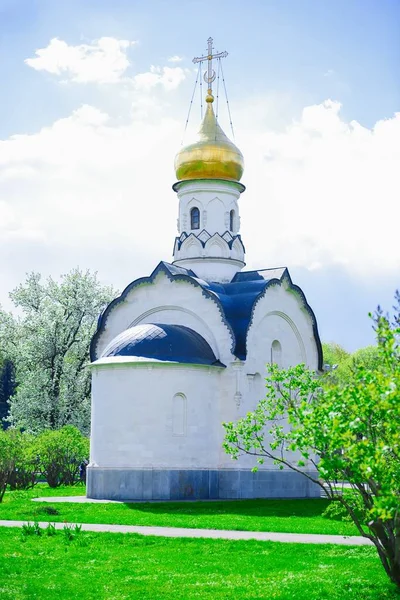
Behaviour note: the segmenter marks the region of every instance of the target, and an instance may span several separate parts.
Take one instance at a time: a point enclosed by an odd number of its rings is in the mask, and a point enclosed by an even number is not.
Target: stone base
[[[253,473],[249,470],[222,469],[218,470],[205,469],[193,470],[104,468],[94,467],[87,467],[87,497],[95,499],[123,500],[193,500],[226,499],[277,498],[311,498],[320,497],[320,487],[310,481],[304,476],[293,471],[263,470]]]

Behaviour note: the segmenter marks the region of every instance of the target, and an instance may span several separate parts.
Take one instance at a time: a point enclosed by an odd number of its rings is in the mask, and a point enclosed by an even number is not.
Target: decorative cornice
[[[196,184],[201,187],[205,183],[209,183],[213,182],[218,184],[236,188],[241,194],[247,189],[244,185],[238,181],[219,179],[207,179],[203,178],[205,179],[200,179],[182,180],[175,182],[172,186],[173,191],[179,192],[182,187],[190,185]]]
[[[235,240],[239,241],[243,249],[244,254],[245,252],[245,248],[240,234],[232,235],[227,229],[222,235],[218,233],[212,235],[206,230],[204,229],[197,235],[192,232],[188,233],[184,231],[180,236],[175,238],[174,251],[177,243],[179,252],[183,243],[190,238],[194,238],[200,242],[204,249],[209,241],[216,238],[227,244],[231,250]],[[206,234],[210,237],[203,241],[199,236]],[[231,239],[225,239],[227,238],[223,236],[227,236]]]

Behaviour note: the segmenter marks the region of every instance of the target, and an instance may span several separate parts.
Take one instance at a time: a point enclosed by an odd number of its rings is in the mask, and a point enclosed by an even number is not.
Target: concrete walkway
[[[125,525],[99,524],[82,524],[82,530],[94,532],[129,533],[134,533],[149,536],[180,538],[204,538],[215,539],[272,541],[290,543],[323,544],[356,545],[373,545],[369,540],[360,536],[350,536],[307,534],[244,531],[203,529],[164,527],[137,526]],[[0,527],[22,527],[26,521],[11,521],[1,520]],[[56,529],[62,530],[66,524],[63,523],[55,523]],[[48,527],[48,522],[40,522],[39,525],[43,528]],[[68,526],[74,525],[69,523]]]

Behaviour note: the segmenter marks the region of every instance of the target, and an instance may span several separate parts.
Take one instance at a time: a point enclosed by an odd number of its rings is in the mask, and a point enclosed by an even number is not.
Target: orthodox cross
[[[214,54],[213,53],[213,40],[211,37],[207,39],[208,45],[208,53],[206,56],[196,57],[192,60],[194,64],[203,62],[207,60],[208,62],[208,68],[206,73],[204,73],[204,80],[208,85],[208,92],[211,96],[212,92],[212,82],[216,79],[216,74],[212,67],[212,60],[226,57],[229,53],[226,51]]]

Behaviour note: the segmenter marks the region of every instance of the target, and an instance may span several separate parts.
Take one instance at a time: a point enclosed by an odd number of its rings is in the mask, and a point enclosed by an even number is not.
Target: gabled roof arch
[[[124,301],[128,294],[137,287],[148,284],[152,284],[160,273],[164,273],[170,281],[184,281],[196,287],[201,288],[202,295],[206,298],[212,300],[217,306],[221,315],[221,319],[229,331],[232,341],[231,351],[234,352],[235,344],[235,334],[231,325],[227,319],[225,313],[223,306],[219,298],[206,288],[206,282],[196,277],[195,273],[191,270],[186,269],[161,261],[153,271],[150,276],[140,278],[132,282],[125,288],[121,294],[110,303],[99,317],[98,322],[97,329],[91,341],[90,348],[90,360],[93,362],[96,358],[96,349],[98,341],[105,328],[106,322],[108,317],[114,308]]]

